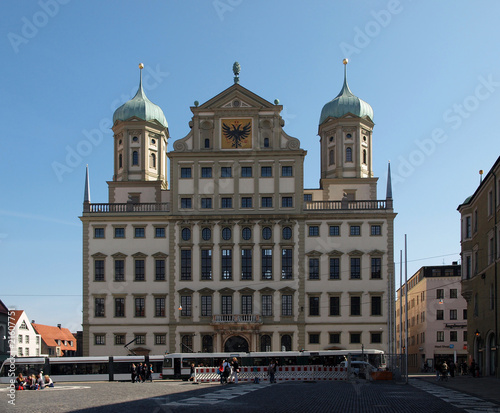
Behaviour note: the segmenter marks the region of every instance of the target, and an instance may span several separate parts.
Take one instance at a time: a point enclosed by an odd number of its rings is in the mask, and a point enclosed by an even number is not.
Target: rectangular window
[[[272,167],[268,166],[265,166],[261,167],[261,177],[272,177]]]
[[[202,249],[201,252],[201,279],[204,280],[211,280],[212,278],[212,250],[210,249]]]
[[[145,317],[145,298],[141,297],[136,297],[135,300],[135,317]]]
[[[191,260],[191,250],[187,249],[183,249],[182,251],[181,249],[181,280],[191,280],[191,267],[192,269]]]
[[[282,176],[285,177],[292,177],[293,175],[293,167],[291,166],[282,166]]]
[[[94,339],[95,339],[94,343],[96,344],[94,345],[105,345],[105,334],[95,334]]]
[[[463,331],[463,341],[466,342],[467,342],[468,337],[467,336],[467,331]]]
[[[319,274],[320,276],[319,269],[319,258],[309,258],[309,279],[315,279],[319,280],[320,279]]]
[[[221,199],[221,208],[225,209],[229,209],[232,208],[232,198],[225,197]]]
[[[212,316],[212,296],[201,296],[201,316],[207,317]]]
[[[212,167],[202,167],[201,170],[201,177],[204,178],[211,178],[212,176]]]
[[[95,298],[95,317],[105,317],[105,299],[103,298]]]
[[[272,279],[272,263],[273,265],[272,249],[262,249],[262,279]]]
[[[312,201],[312,194],[304,194],[304,200],[305,202]]]
[[[374,279],[381,279],[381,258],[377,257],[372,257],[371,260],[371,278]]]
[[[95,260],[94,264],[95,268],[94,280],[97,281],[104,281],[104,260]]]
[[[136,259],[135,262],[135,281],[145,281],[145,261],[142,259]]]
[[[372,296],[371,299],[371,315],[374,316],[378,316],[382,315],[382,297],[378,296]]]
[[[340,344],[340,333],[330,333],[329,336],[329,343],[332,344]]]
[[[242,197],[241,200],[241,208],[252,208],[252,197]]]
[[[292,273],[293,263],[292,254],[293,250],[290,248],[283,248],[282,251],[282,271],[281,278],[284,279],[291,279],[293,278]]]
[[[135,334],[135,344],[140,345],[144,345],[146,343],[146,339],[145,334]]]
[[[436,310],[436,320],[444,320],[444,310]]]
[[[192,315],[192,298],[189,294],[188,296],[181,296],[181,316],[186,317],[191,317]]]
[[[350,262],[351,262],[350,277],[352,279],[360,279],[361,277],[361,260],[362,259],[358,258],[351,257]]]
[[[231,314],[232,314],[232,296],[222,296],[222,314],[226,315]]]
[[[371,236],[377,236],[381,235],[381,225],[371,225]]]
[[[457,320],[457,309],[450,309],[450,320]]]
[[[458,332],[456,331],[450,331],[450,342],[457,342],[458,340]]]
[[[262,295],[262,315],[265,316],[271,316],[273,315],[272,306],[272,295]]]
[[[155,280],[158,281],[164,281],[166,272],[165,271],[165,260],[163,259],[156,259],[155,262]]]
[[[360,228],[362,228],[358,225],[351,225],[350,228],[350,235],[353,236],[360,236],[361,234]]]
[[[138,227],[134,228],[134,237],[137,238],[144,238],[145,236],[145,228],[143,227]]]
[[[115,298],[115,317],[125,317],[125,298],[121,297],[119,298]]]
[[[283,197],[282,198],[282,208],[292,208],[293,206],[293,197],[289,196]]]
[[[251,280],[252,278],[252,250],[250,249],[242,249],[241,251],[242,255],[241,260],[241,276],[242,280]]]
[[[116,259],[114,263],[114,267],[115,271],[114,276],[115,281],[124,281],[124,265],[125,261],[122,259]]]
[[[312,296],[314,297],[309,297],[309,316],[318,316],[320,315],[319,306],[319,297],[316,297]]]
[[[241,167],[241,177],[252,177],[252,167]]]
[[[292,302],[293,296],[291,295],[282,295],[282,305],[281,312],[282,316],[292,316],[293,314],[293,309]]]
[[[156,227],[155,230],[155,238],[165,238],[165,228],[163,227]]]
[[[190,178],[192,177],[191,168],[186,167],[182,167],[181,170],[181,178]]]
[[[450,289],[450,298],[456,298],[458,297],[458,293],[457,289]]]
[[[319,236],[319,226],[315,225],[311,225],[309,226],[309,230],[308,232],[310,237],[315,237]]]
[[[221,261],[222,279],[224,280],[231,280],[232,278],[232,249],[222,249],[222,263]]]
[[[467,309],[463,309],[463,320],[467,320]]]
[[[181,209],[191,209],[192,207],[192,199],[190,198],[181,198]]]
[[[340,316],[340,297],[336,296],[331,296],[330,299],[330,316]]]
[[[309,344],[320,344],[320,334],[316,333],[309,333]]]
[[[94,231],[94,238],[104,238],[104,228],[95,228]]]
[[[125,236],[125,228],[121,228],[121,227],[119,228],[115,228],[114,231],[114,237],[117,238],[124,238]]]
[[[230,167],[221,167],[221,177],[223,178],[232,177],[232,168]]]
[[[272,197],[262,197],[261,200],[261,207],[264,208],[272,208]]]
[[[360,344],[361,342],[361,333],[350,333],[350,343],[353,344]]]
[[[382,334],[378,332],[377,333],[373,332],[371,334],[370,332],[371,342],[371,343],[378,344],[382,343]]]
[[[350,299],[350,315],[353,316],[360,316],[361,314],[361,297],[359,296],[351,296]]]
[[[165,345],[166,343],[166,334],[155,334],[155,345]]]
[[[161,297],[159,298],[155,298],[155,317],[165,317],[165,298]]]
[[[444,299],[444,289],[437,289],[436,292],[436,298],[439,299]]]
[[[212,209],[212,198],[202,198],[201,201],[201,208],[204,209]]]
[[[444,342],[444,331],[437,331],[436,341],[439,342]]]
[[[115,345],[122,345],[126,344],[125,341],[125,335],[123,334],[115,334]]]
[[[250,295],[245,295],[241,297],[241,306],[242,304],[241,314],[252,314],[253,309],[252,304],[252,296]]]
[[[329,235],[332,236],[340,236],[340,226],[338,225],[330,225],[329,228]]]
[[[340,279],[340,258],[334,257],[335,258],[330,258],[330,279]]]

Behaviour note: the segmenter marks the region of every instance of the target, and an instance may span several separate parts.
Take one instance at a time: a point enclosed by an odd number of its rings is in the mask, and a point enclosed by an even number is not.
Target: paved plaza
[[[162,381],[140,384],[118,382],[78,383],[61,383],[54,388],[40,391],[23,391],[15,393],[15,406],[8,403],[10,399],[7,385],[0,385],[0,412],[47,413],[70,412],[115,413],[142,412],[154,413],[169,412],[199,412],[203,411],[232,412],[377,412],[448,412],[500,412],[500,405],[498,380],[477,379],[472,384],[481,389],[492,388],[485,394],[493,397],[482,397],[451,388],[451,380],[443,386],[433,381],[431,377],[410,378],[409,384],[393,382],[367,382],[363,380],[348,382],[328,382],[306,383],[302,382],[274,384],[231,384],[222,386],[218,384],[195,384],[179,381]],[[467,386],[466,379],[462,379],[460,385],[473,389],[472,385]]]

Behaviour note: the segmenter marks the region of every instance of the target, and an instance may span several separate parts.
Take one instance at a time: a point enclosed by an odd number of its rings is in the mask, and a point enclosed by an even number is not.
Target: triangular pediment
[[[249,90],[238,84],[234,84],[198,107],[198,110],[212,110],[220,108],[228,109],[229,108],[234,109],[251,108],[266,109],[264,108],[273,109],[277,109],[277,106]]]
[[[350,254],[348,255],[353,256],[362,256],[363,254],[363,252],[358,250],[354,250],[348,253]]]

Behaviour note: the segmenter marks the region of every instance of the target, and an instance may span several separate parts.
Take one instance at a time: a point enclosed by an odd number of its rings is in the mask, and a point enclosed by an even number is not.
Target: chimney
[[[32,319],[31,324],[34,324],[35,322],[35,320],[33,320]]]
[[[61,328],[61,324],[57,324],[57,326],[60,330]]]

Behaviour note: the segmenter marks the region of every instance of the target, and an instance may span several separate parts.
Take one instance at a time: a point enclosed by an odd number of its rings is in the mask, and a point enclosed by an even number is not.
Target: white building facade
[[[15,342],[10,344],[11,355],[14,355],[19,357],[40,356],[41,354],[41,339],[33,327],[25,311],[21,310],[10,310],[12,317],[15,324],[10,338],[15,338]]]
[[[319,128],[321,151],[321,181],[318,189],[303,189],[305,151],[301,149],[299,140],[285,133],[279,102],[272,103],[239,85],[239,68],[236,63],[234,84],[205,103],[191,107],[190,133],[174,142],[172,151],[166,150],[170,139],[167,122],[160,108],[146,99],[141,85],[136,96],[114,112],[114,179],[109,183],[109,203],[91,204],[87,175],[83,215],[83,355],[123,355],[131,349],[137,353],[160,354],[167,352],[261,351],[377,348],[392,352],[394,301],[393,229],[394,215],[389,174],[386,198],[377,201],[377,178],[373,177],[372,160],[373,111],[369,105],[353,95],[345,82],[340,94],[323,108]],[[166,178],[167,159],[170,163],[170,186]]]

